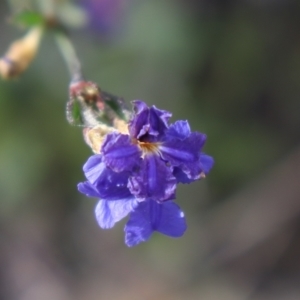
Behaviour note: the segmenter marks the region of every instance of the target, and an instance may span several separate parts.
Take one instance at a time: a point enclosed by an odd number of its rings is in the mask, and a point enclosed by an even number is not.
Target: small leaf
[[[12,18],[12,22],[18,25],[24,26],[26,27],[30,27],[39,25],[43,25],[45,23],[45,19],[44,16],[39,13],[30,11],[24,11],[16,15]]]
[[[81,112],[81,108],[79,103],[77,102],[79,101],[70,100],[72,101],[67,102],[66,112],[66,116],[68,121],[71,125],[80,126],[81,126],[84,124],[82,120]]]

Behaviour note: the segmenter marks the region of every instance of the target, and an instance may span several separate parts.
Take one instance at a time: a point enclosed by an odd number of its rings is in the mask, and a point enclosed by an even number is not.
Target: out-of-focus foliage
[[[299,283],[300,265],[299,253],[300,221],[299,177],[300,93],[300,7],[297,0],[199,1],[161,0],[133,1],[125,8],[119,30],[113,31],[114,35],[104,39],[101,32],[92,31],[87,27],[71,31],[71,36],[82,62],[86,77],[98,83],[102,89],[123,97],[127,100],[142,99],[174,113],[174,119],[189,119],[192,129],[208,133],[206,151],[214,156],[216,164],[206,180],[190,186],[184,185],[178,190],[177,201],[185,212],[189,227],[185,236],[177,241],[156,234],[150,242],[133,249],[126,249],[122,241],[121,224],[109,233],[98,228],[93,214],[95,202],[77,193],[76,184],[83,180],[82,165],[90,154],[89,148],[84,144],[80,128],[69,126],[65,119],[65,104],[67,100],[68,73],[50,35],[45,36],[37,57],[22,78],[9,82],[0,82],[0,251],[0,299],[175,299],[216,299],[220,300],[261,299],[300,299]],[[23,34],[6,22],[10,14],[6,2],[0,2],[0,52],[5,53],[8,45]]]
[[[44,19],[41,13],[30,11],[23,11],[13,17],[12,21],[18,25],[29,27],[37,25],[43,25],[44,21]]]

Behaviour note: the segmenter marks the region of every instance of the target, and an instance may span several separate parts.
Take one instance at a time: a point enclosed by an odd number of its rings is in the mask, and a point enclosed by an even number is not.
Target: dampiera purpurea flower
[[[124,13],[130,1],[128,0],[81,0],[81,4],[86,10],[88,14],[89,18],[90,27],[93,31],[103,35],[108,36],[114,32],[115,32],[116,28],[120,26],[121,21],[124,17]]]
[[[191,132],[188,121],[178,121],[168,126],[168,121],[171,116],[169,112],[158,109],[154,106],[149,108],[143,101],[134,101],[134,114],[128,125],[128,134],[122,134],[118,132],[113,132],[106,135],[99,153],[91,157],[83,167],[87,181],[78,185],[79,191],[87,196],[100,198],[96,208],[96,218],[101,228],[111,228],[117,222],[129,214],[129,220],[125,227],[125,241],[128,246],[133,246],[149,239],[153,231],[157,231],[172,237],[181,237],[186,229],[184,214],[174,201],[177,183],[190,183],[203,177],[208,173],[213,164],[213,158],[200,152],[206,140],[206,135],[196,132]]]

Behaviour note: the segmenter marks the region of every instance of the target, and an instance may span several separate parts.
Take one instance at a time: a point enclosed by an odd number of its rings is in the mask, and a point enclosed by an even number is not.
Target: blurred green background
[[[102,89],[123,97],[128,101],[138,98],[174,113],[172,120],[188,119],[193,129],[208,134],[205,152],[215,157],[215,166],[204,181],[178,187],[177,201],[185,212],[189,229],[181,239],[172,239],[155,233],[150,241],[132,249],[127,248],[123,242],[123,222],[108,231],[99,229],[94,216],[96,200],[85,197],[77,192],[76,184],[84,179],[82,165],[92,153],[83,141],[81,128],[69,126],[65,118],[65,104],[68,99],[68,72],[50,33],[44,37],[37,57],[20,79],[0,83],[0,299],[19,300],[67,300],[71,299],[158,300],[200,299],[205,300],[300,300],[300,150],[299,146],[300,126],[300,6],[298,0],[142,0],[127,0],[113,13],[110,33],[91,26],[75,29],[70,28],[71,37],[81,59],[86,77],[98,83]],[[11,42],[24,33],[12,26],[7,20],[11,14],[8,3],[0,2],[0,51],[3,55]],[[26,6],[30,1],[18,1]],[[85,8],[83,0],[78,4]]]

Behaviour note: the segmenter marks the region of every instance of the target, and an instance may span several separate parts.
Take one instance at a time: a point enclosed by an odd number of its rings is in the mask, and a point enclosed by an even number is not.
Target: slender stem
[[[82,70],[81,69],[81,65],[73,45],[69,38],[64,34],[62,33],[55,33],[55,39],[62,56],[66,64],[70,74],[71,80],[71,82],[76,82],[82,80],[83,80]]]
[[[36,4],[39,9],[39,10],[43,15],[48,16],[54,16],[55,14],[55,1],[53,0],[35,0]]]

